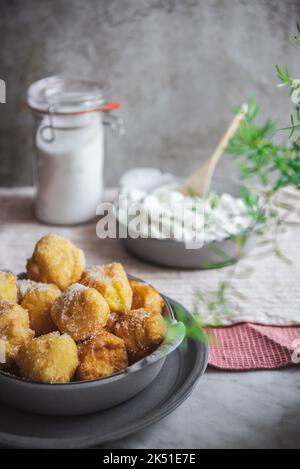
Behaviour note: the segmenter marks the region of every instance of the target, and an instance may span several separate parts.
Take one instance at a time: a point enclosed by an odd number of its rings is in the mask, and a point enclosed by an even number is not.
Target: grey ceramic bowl
[[[150,263],[173,268],[188,269],[208,269],[224,267],[235,262],[249,251],[255,243],[255,237],[250,234],[247,238],[243,248],[243,255],[239,251],[237,241],[231,239],[210,243],[201,247],[192,248],[187,249],[185,243],[169,240],[162,240],[150,238],[123,238],[122,243],[126,250],[135,256]]]
[[[184,338],[185,330],[183,323],[176,321],[172,308],[165,297],[164,316],[169,320],[165,340],[153,353],[122,371],[111,376],[90,381],[73,382],[65,384],[52,384],[33,382],[13,375],[0,369],[0,400],[26,411],[47,415],[60,416],[80,415],[95,412],[112,407],[133,397],[150,384],[156,377],[164,364],[166,357],[178,347]]]
[[[174,240],[150,238],[143,238],[136,235],[132,238],[127,230],[127,238],[119,238],[126,250],[135,256],[150,263],[173,268],[186,269],[204,269],[219,268],[233,263],[240,259],[243,255],[247,254],[256,242],[256,239],[251,228],[245,234],[245,241],[242,251],[237,240],[229,238],[222,241],[218,241],[207,243],[200,247],[196,244],[190,243],[188,249],[186,243]],[[215,180],[212,189],[219,193],[226,192],[239,197],[241,186],[240,184],[222,180]],[[121,232],[126,232],[127,228],[123,224]],[[119,226],[121,224],[117,218]]]

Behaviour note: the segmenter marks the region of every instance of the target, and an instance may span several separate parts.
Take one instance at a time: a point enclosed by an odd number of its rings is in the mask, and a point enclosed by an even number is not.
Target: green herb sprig
[[[267,119],[262,125],[257,124],[258,108],[254,99],[252,96],[248,101],[251,114],[247,114],[245,119],[241,124],[239,129],[236,134],[231,140],[227,148],[227,153],[235,157],[238,161],[241,177],[245,180],[251,180],[255,183],[267,188],[270,195],[274,194],[280,188],[291,185],[300,190],[300,146],[297,142],[285,141],[279,144],[274,143],[273,138],[276,131],[275,123],[271,119]],[[251,197],[244,192],[244,200],[248,206],[250,200],[252,205]]]
[[[240,172],[241,178],[251,184],[252,188],[246,187],[241,190],[241,195],[257,229],[256,233],[265,234],[258,246],[265,250],[258,253],[260,258],[270,255],[275,255],[283,261],[289,263],[293,262],[280,250],[278,239],[281,232],[288,226],[300,225],[300,196],[295,194],[289,195],[289,202],[283,201],[278,197],[286,187],[290,186],[296,190],[300,190],[300,136],[294,140],[290,139],[300,127],[300,107],[296,99],[298,95],[300,104],[300,80],[292,77],[287,66],[282,69],[276,64],[277,77],[280,81],[279,87],[290,86],[289,94],[295,106],[295,112],[290,117],[291,125],[281,130],[290,130],[289,137],[279,144],[274,142],[276,130],[275,124],[270,118],[259,124],[257,120],[259,112],[254,96],[248,99],[248,111],[236,134],[231,140],[227,148],[227,153],[237,160]],[[206,316],[212,317],[215,326],[223,324],[224,318],[230,318],[235,310],[242,309],[238,303],[232,302],[232,298],[242,301],[246,301],[244,294],[235,287],[235,279],[248,277],[252,272],[252,267],[247,265],[241,268],[238,263],[228,269],[224,280],[220,281],[215,290],[205,291],[199,288],[195,293],[194,300],[194,315],[203,323]],[[300,23],[296,23],[299,35],[294,36],[293,40],[296,46],[300,51]],[[244,236],[242,244],[237,237],[237,243],[242,248],[246,240]],[[295,214],[299,218],[295,221],[290,221],[290,217]]]
[[[300,127],[300,109],[299,105],[300,101],[300,79],[292,77],[290,73],[287,64],[284,68],[280,68],[279,65],[276,65],[277,79],[278,77],[280,83],[277,85],[280,87],[289,87],[289,95],[295,105],[295,112],[290,115],[290,125],[279,130],[290,130],[290,138]],[[292,41],[296,49],[300,50],[300,23],[297,22],[297,34],[292,37]],[[299,141],[299,137],[298,137],[296,141]]]

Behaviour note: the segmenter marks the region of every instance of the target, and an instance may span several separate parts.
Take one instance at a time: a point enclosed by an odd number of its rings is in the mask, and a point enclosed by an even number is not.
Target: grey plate
[[[186,349],[179,348],[168,356],[158,377],[143,391],[134,398],[113,408],[90,415],[73,417],[53,417],[41,416],[23,412],[0,402],[0,444],[5,447],[32,448],[83,448],[101,445],[123,438],[144,428],[158,421],[169,414],[177,407],[190,395],[196,382],[206,369],[208,358],[208,348],[206,344],[201,342],[190,342]],[[171,302],[173,307],[176,302]]]

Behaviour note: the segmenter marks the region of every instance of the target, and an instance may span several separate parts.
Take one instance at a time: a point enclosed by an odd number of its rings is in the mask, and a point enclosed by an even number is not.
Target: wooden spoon
[[[198,196],[202,197],[210,190],[211,182],[216,166],[224,152],[230,140],[234,135],[238,129],[240,124],[248,110],[248,104],[243,104],[239,113],[235,116],[227,130],[210,158],[203,164],[178,187],[177,190],[185,195],[190,195],[191,192]]]

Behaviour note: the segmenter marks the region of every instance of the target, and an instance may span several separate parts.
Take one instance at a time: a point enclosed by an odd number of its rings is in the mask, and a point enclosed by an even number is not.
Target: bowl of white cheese
[[[195,269],[218,268],[235,262],[247,252],[255,242],[253,217],[249,214],[249,210],[243,199],[239,195],[242,184],[221,180],[215,180],[212,189],[203,199],[192,193],[186,196],[176,190],[180,179],[151,168],[139,168],[127,172],[121,179],[118,197],[115,201],[115,214],[119,227],[119,237],[127,250],[134,255],[148,262],[168,267],[186,269]]]

